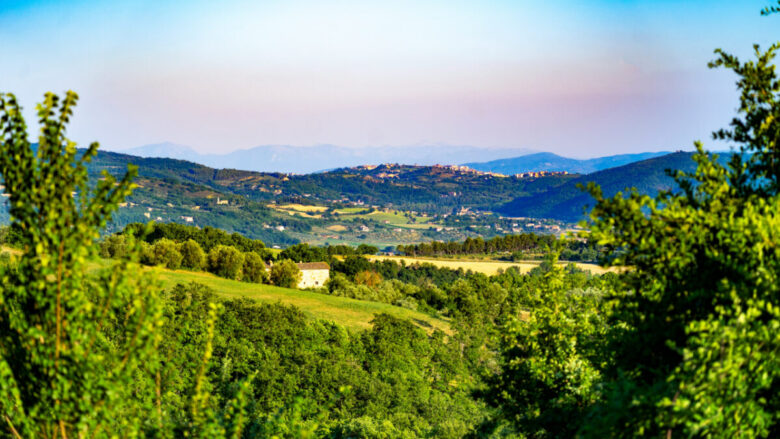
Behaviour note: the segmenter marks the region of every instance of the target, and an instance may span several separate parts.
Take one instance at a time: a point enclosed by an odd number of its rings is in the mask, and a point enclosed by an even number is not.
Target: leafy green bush
[[[120,259],[125,257],[130,249],[128,249],[128,244],[124,235],[110,235],[103,240],[100,244],[100,255],[104,258],[113,258]]]
[[[12,266],[0,263],[0,436],[22,438],[45,437],[240,437],[245,420],[243,398],[247,385],[238,381],[234,399],[225,399],[219,415],[208,399],[207,363],[212,353],[213,330],[219,307],[209,303],[205,320],[200,313],[196,321],[205,327],[201,333],[203,348],[196,361],[188,362],[184,370],[196,366],[198,372],[175,393],[164,390],[163,376],[172,369],[159,355],[164,299],[137,263],[141,249],[130,237],[125,237],[125,255],[109,267],[90,273],[88,261],[98,256],[98,233],[132,189],[133,166],[119,182],[106,173],[93,187],[87,184],[86,163],[97,155],[97,143],[80,153],[64,134],[78,95],[69,91],[63,101],[49,92],[37,110],[42,126],[37,149],[27,141],[28,132],[14,95],[0,93],[0,130],[2,137],[0,172],[10,198],[12,225],[23,253]],[[177,407],[168,404],[172,398],[185,402]]]
[[[237,280],[241,278],[242,270],[244,263],[244,255],[234,247],[222,245],[217,245],[208,253],[208,265],[209,271],[221,277]]]
[[[502,349],[502,371],[491,395],[499,400],[504,418],[527,436],[636,437],[776,437],[780,431],[780,359],[780,297],[777,293],[780,282],[780,184],[780,80],[773,62],[780,43],[763,52],[755,46],[755,61],[743,62],[719,50],[711,67],[726,67],[737,73],[741,104],[730,128],[714,132],[714,137],[740,146],[726,166],[696,142],[696,172],[670,171],[678,188],[650,197],[633,190],[607,198],[595,184],[587,188],[597,202],[590,215],[590,237],[605,249],[606,265],[631,268],[619,276],[604,278],[616,289],[607,303],[576,294],[556,280],[558,268],[551,266],[537,274],[549,278],[546,297],[526,311],[528,317],[509,321]]]
[[[242,280],[255,283],[266,283],[268,280],[268,275],[265,264],[260,256],[253,252],[244,253],[244,259]]]
[[[175,242],[166,238],[163,238],[152,244],[151,251],[151,265],[156,265],[163,266],[169,269],[178,269],[181,265],[183,257],[179,251],[178,246]]]
[[[279,261],[272,266],[270,272],[270,280],[274,285],[287,288],[296,288],[302,277],[302,273],[296,264],[292,261],[288,259],[284,259]]]
[[[780,44],[776,44],[763,53],[756,47],[756,60],[744,63],[720,50],[711,67],[725,66],[738,74],[741,94],[738,117],[732,121],[732,129],[715,132],[715,137],[739,144],[741,150],[726,167],[704,151],[697,141],[696,173],[674,173],[680,191],[651,198],[632,192],[626,197],[604,198],[597,187],[589,188],[597,201],[591,216],[593,237],[610,249],[610,264],[634,266],[634,270],[623,277],[623,290],[633,292],[619,297],[612,318],[608,349],[614,354],[604,387],[604,401],[597,405],[587,431],[596,436],[620,427],[624,435],[663,435],[763,437],[777,435],[780,400],[775,396],[780,377],[777,358],[780,346],[777,330],[780,272],[780,198],[780,163],[777,159],[780,128],[780,83],[773,60]]]
[[[85,262],[96,254],[99,231],[131,190],[135,169],[131,167],[119,182],[107,174],[91,190],[87,183],[86,162],[96,155],[98,145],[94,143],[81,155],[65,136],[65,126],[69,121],[78,96],[69,91],[63,100],[49,92],[37,109],[42,126],[37,152],[27,141],[28,133],[15,96],[0,93],[0,131],[3,137],[0,152],[0,171],[10,199],[12,223],[18,230],[22,254],[13,270],[0,264],[0,409],[4,436],[31,437],[76,436],[121,431],[126,435],[139,434],[150,419],[159,419],[145,409],[136,381],[141,365],[153,367],[156,353],[155,332],[161,318],[158,295],[145,276],[131,274],[139,269],[127,258],[88,280]]]
[[[201,247],[195,240],[189,239],[179,245],[179,251],[182,256],[181,267],[192,270],[200,270],[206,266],[206,255]]]
[[[166,237],[178,243],[183,243],[191,239],[198,243],[204,251],[208,252],[217,245],[224,245],[234,247],[242,252],[256,252],[266,260],[271,259],[271,254],[262,241],[255,239],[250,239],[238,233],[230,233],[214,227],[207,226],[202,228],[174,223],[153,223],[150,230],[143,237],[149,244]],[[130,223],[124,229],[122,234],[131,233],[135,235],[148,226],[138,223]]]
[[[7,244],[9,232],[9,226],[0,226],[0,245],[4,245]]]
[[[282,251],[277,257],[279,260],[288,259],[294,262],[316,262],[328,260],[329,255],[326,249],[321,247],[313,247],[306,243],[301,243],[289,247]]]

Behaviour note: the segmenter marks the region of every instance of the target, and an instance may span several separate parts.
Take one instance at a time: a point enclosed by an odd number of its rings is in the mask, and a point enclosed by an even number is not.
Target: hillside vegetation
[[[427,331],[431,331],[435,329],[450,333],[449,324],[445,321],[420,312],[383,303],[353,299],[308,291],[276,287],[271,285],[255,284],[221,278],[209,273],[180,270],[169,270],[155,267],[152,271],[161,282],[165,290],[170,290],[178,284],[188,284],[194,282],[211,288],[218,297],[225,299],[245,298],[262,303],[277,303],[294,306],[312,319],[328,320],[353,330],[371,328],[371,323],[377,314],[386,314],[410,322]]]
[[[520,196],[500,207],[498,211],[507,216],[513,216],[539,218],[552,218],[569,222],[575,222],[584,219],[588,208],[594,205],[593,198],[580,187],[592,182],[600,186],[606,196],[612,196],[620,192],[626,193],[628,188],[636,188],[640,193],[653,196],[660,191],[675,188],[675,180],[666,174],[666,170],[679,170],[687,172],[695,172],[696,164],[692,159],[694,153],[678,152],[617,167],[574,178],[561,185],[533,195]]]

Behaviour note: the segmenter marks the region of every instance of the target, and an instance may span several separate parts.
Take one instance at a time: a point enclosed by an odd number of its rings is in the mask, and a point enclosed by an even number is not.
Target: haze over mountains
[[[191,147],[168,142],[162,142],[119,151],[126,154],[148,158],[170,158],[189,161],[220,169],[235,169],[262,172],[275,172],[304,174],[349,167],[392,163],[427,166],[434,165],[464,165],[480,171],[511,175],[524,172],[557,171],[585,174],[665,155],[669,151],[617,155],[586,159],[576,159],[564,157],[548,152],[537,152],[524,148],[491,148],[437,144],[425,144],[410,146],[352,148],[326,144],[309,146],[270,145],[238,150],[223,154],[201,154]]]
[[[535,151],[523,148],[482,148],[478,147],[436,144],[425,144],[410,146],[384,146],[357,148],[351,148],[333,145],[299,146],[271,145],[233,151],[225,154],[200,154],[191,147],[167,142],[148,145],[125,150],[119,152],[142,157],[154,157],[186,160],[221,169],[236,169],[260,172],[277,172],[301,174],[317,172],[332,169],[365,165],[377,165],[387,163],[394,163],[414,165],[457,164],[501,159],[526,155]]]

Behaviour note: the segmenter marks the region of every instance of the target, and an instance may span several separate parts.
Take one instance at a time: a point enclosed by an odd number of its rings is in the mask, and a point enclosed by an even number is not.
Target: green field
[[[395,256],[370,256],[369,259],[374,260],[392,260],[398,262],[403,262],[408,265],[416,263],[429,263],[438,267],[454,269],[460,268],[488,275],[495,275],[501,270],[505,270],[511,267],[518,268],[521,273],[526,273],[539,265],[542,261],[533,261],[511,262],[465,259],[444,259],[417,257]],[[595,264],[581,263],[575,263],[576,266],[584,270],[588,270],[595,274],[602,274],[608,271],[616,271],[615,269],[607,270]],[[560,262],[559,265],[568,265],[568,262]]]
[[[255,284],[224,279],[205,272],[193,272],[181,270],[167,270],[159,268],[150,269],[163,284],[164,288],[168,289],[179,283],[195,282],[209,286],[219,296],[225,298],[238,298],[243,297],[266,303],[279,303],[296,306],[312,318],[332,321],[351,329],[368,329],[375,314],[386,313],[399,318],[407,319],[427,330],[438,329],[450,333],[449,325],[446,321],[415,311],[382,303],[358,300],[305,291],[295,290],[260,284]]]
[[[373,220],[386,225],[402,228],[417,229],[428,229],[436,226],[430,223],[431,218],[427,216],[418,214],[414,216],[415,221],[411,222],[401,211],[392,210],[384,211],[375,211],[367,214],[365,208],[345,208],[334,211],[340,214],[340,219],[348,219],[357,218]]]

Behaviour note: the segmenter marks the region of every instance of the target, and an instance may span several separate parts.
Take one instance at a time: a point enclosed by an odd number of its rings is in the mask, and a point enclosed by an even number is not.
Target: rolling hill
[[[117,213],[107,232],[117,231],[129,223],[153,220],[215,227],[265,241],[269,245],[285,246],[299,242],[365,243],[386,246],[429,240],[461,240],[468,236],[495,236],[519,228],[512,219],[500,219],[490,211],[509,217],[524,217],[573,222],[582,219],[584,209],[593,200],[576,186],[591,181],[601,185],[608,196],[632,186],[649,195],[670,187],[673,182],[663,171],[668,168],[693,171],[692,153],[674,153],[587,174],[550,175],[539,177],[502,177],[454,166],[366,165],[313,174],[300,175],[219,169],[187,161],[167,158],[145,158],[124,154],[102,151],[88,166],[91,178],[97,179],[104,170],[115,175],[123,174],[129,163],[139,166],[138,188]],[[318,206],[315,214],[304,214],[288,206]],[[0,221],[8,222],[7,209],[1,209]],[[624,160],[625,157],[603,158],[603,162]],[[350,209],[358,209],[353,215],[345,213]]]
[[[184,284],[194,282],[211,287],[218,296],[225,299],[246,298],[265,303],[279,303],[295,306],[311,318],[333,321],[350,329],[364,329],[372,327],[371,322],[377,314],[385,313],[401,319],[408,320],[426,330],[438,329],[450,333],[450,326],[448,322],[424,313],[384,303],[341,297],[309,291],[296,290],[268,285],[243,282],[221,278],[209,273],[180,270],[169,270],[161,268],[151,268],[164,288],[169,289],[179,283]]]
[[[102,169],[116,175],[122,173],[129,162],[138,165],[140,177],[160,179],[173,183],[192,183],[229,196],[239,196],[247,200],[261,202],[301,200],[311,203],[358,203],[367,205],[390,206],[403,210],[413,210],[432,213],[448,213],[454,209],[465,208],[487,211],[518,196],[538,193],[577,177],[570,175],[557,175],[534,178],[502,178],[479,172],[465,171],[449,166],[384,165],[344,168],[322,173],[298,175],[213,168],[187,161],[163,158],[146,158],[102,151],[89,167],[96,177]]]
[[[692,159],[693,153],[685,152],[678,152],[658,157],[608,169],[575,178],[562,185],[528,196],[521,196],[497,209],[502,214],[514,217],[531,217],[552,218],[569,222],[573,222],[583,219],[586,207],[591,206],[593,201],[590,195],[578,188],[578,185],[585,185],[589,182],[595,182],[601,186],[606,196],[611,196],[630,187],[636,187],[640,192],[653,195],[659,191],[672,189],[674,181],[664,173],[666,169],[677,169],[690,172],[696,170],[696,164]]]

